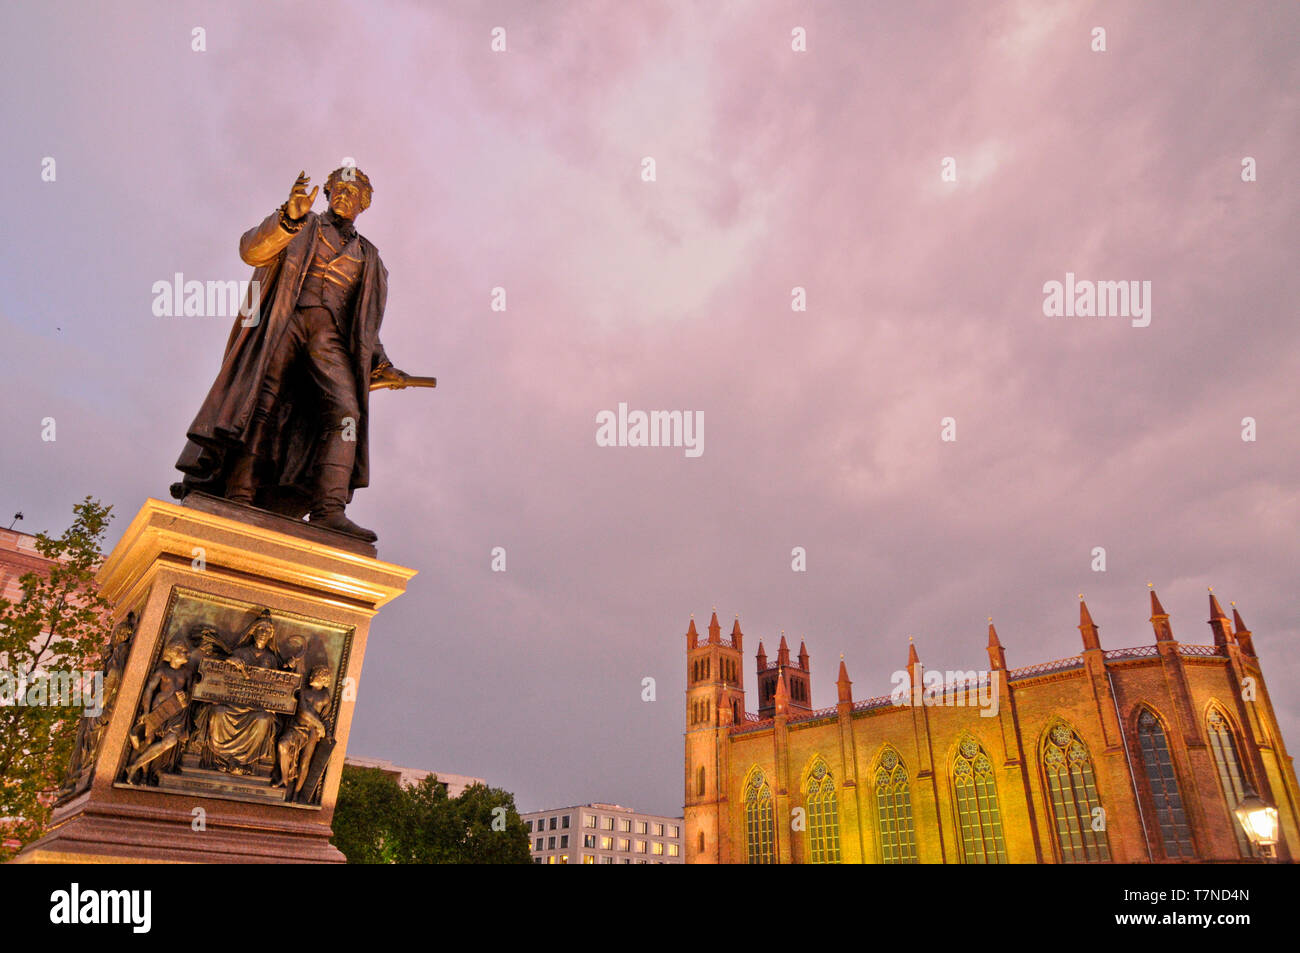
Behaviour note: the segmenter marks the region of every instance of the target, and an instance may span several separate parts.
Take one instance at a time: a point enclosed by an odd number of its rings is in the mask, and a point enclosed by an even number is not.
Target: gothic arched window
[[[1165,855],[1169,858],[1192,857],[1195,853],[1165,732],[1159,720],[1150,709],[1144,708],[1137,721],[1137,733],[1149,795],[1154,806]]]
[[[1226,717],[1216,708],[1211,708],[1207,715],[1207,731],[1217,770],[1241,856],[1252,857],[1257,854],[1233,812],[1245,795],[1246,779],[1232,728]]]
[[[705,769],[703,765],[698,767],[697,774],[697,796],[704,796],[706,785]]]
[[[1056,837],[1063,863],[1103,862],[1111,859],[1105,827],[1105,818],[1096,789],[1093,768],[1088,748],[1069,725],[1059,722],[1045,735],[1041,754],[1055,825]]]
[[[702,830],[698,834],[698,852],[702,854],[705,850],[705,836]]]
[[[833,776],[819,756],[814,762],[805,781],[808,841],[810,848],[810,862],[816,864],[841,862],[838,809],[837,797]]]
[[[888,864],[917,863],[918,858],[910,797],[908,771],[894,748],[886,747],[879,757],[874,781],[878,832],[880,840],[882,862]]]
[[[958,814],[958,824],[963,850],[963,862],[975,864],[1007,862],[994,770],[990,760],[974,738],[969,736],[963,738],[954,757],[952,773]]]
[[[748,776],[744,791],[747,855],[747,864],[770,864],[775,862],[774,847],[774,812],[771,789],[760,768],[755,767]]]

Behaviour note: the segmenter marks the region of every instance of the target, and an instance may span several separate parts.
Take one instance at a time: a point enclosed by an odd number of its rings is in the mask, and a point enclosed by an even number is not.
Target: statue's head
[[[309,684],[314,688],[319,689],[323,689],[329,686],[331,679],[331,674],[329,668],[325,666],[317,666],[312,669],[309,679]]]
[[[264,608],[250,626],[245,635],[240,641],[240,645],[252,643],[259,649],[266,649],[272,642],[275,636],[275,628],[269,610]]]
[[[167,645],[163,653],[163,659],[174,668],[179,668],[183,666],[188,662],[189,656],[189,650],[187,646],[180,641],[173,641]]]
[[[136,625],[136,613],[133,611],[128,613],[127,617],[116,625],[112,634],[112,643],[122,643],[128,641],[134,633]]]
[[[325,192],[330,208],[336,215],[349,219],[353,219],[370,206],[373,189],[367,176],[359,169],[352,166],[344,166],[332,171],[325,182]]]
[[[274,634],[273,624],[268,621],[259,621],[255,626],[252,635],[252,640],[259,649],[266,649]]]

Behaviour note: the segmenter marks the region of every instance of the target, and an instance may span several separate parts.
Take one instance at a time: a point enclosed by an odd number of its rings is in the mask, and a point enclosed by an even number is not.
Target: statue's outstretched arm
[[[258,225],[244,233],[240,240],[240,257],[247,264],[254,267],[259,267],[271,264],[281,253],[301,227],[301,223],[292,231],[287,230],[282,223],[282,219],[291,224],[291,220],[286,219],[282,210],[277,209]]]

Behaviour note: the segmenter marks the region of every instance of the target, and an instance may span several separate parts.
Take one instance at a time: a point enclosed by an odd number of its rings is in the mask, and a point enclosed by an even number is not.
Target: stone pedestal
[[[328,841],[371,618],[382,606],[402,593],[415,570],[377,560],[372,546],[349,536],[200,494],[191,494],[182,505],[148,499],[97,575],[103,593],[113,602],[115,622],[134,612],[138,621],[113,705],[105,710],[96,751],[54,811],[50,832],[22,852],[15,862],[343,862],[343,856]],[[189,654],[183,669],[190,679],[186,711],[166,724],[184,724],[185,742],[137,784],[126,783],[128,765],[149,744],[140,725],[150,700],[144,696],[155,672],[173,673],[162,649],[175,644],[180,642]],[[319,740],[305,792],[292,799],[271,782],[279,779],[275,739],[288,737],[307,682],[268,672],[271,667],[306,675],[329,669],[327,734]],[[253,672],[276,684],[277,697],[240,694],[239,675],[223,688],[212,667],[230,666],[243,637],[245,658],[255,651],[252,624],[268,609],[280,664]],[[244,763],[223,763],[205,743],[251,723],[260,755]]]

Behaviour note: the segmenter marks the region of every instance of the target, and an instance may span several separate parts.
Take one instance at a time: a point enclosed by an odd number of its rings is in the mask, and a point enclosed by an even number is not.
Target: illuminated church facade
[[[1291,861],[1300,849],[1297,780],[1276,721],[1250,633],[1234,605],[1232,622],[1210,593],[1212,644],[1180,644],[1154,590],[1150,593],[1155,644],[1104,650],[1086,604],[1080,601],[1081,655],[1012,670],[990,619],[987,670],[939,685],[911,647],[905,677],[890,695],[856,701],[841,657],[836,706],[812,711],[810,664],[804,644],[793,660],[783,635],[773,662],[758,644],[758,713],[747,713],[742,668],[743,636],[738,619],[725,637],[714,613],[704,636],[691,620],[686,636],[687,673],[685,751],[684,852],[688,863],[1077,863],[1258,862],[1262,851],[1248,839],[1233,810],[1253,792],[1278,810],[1277,861]]]

